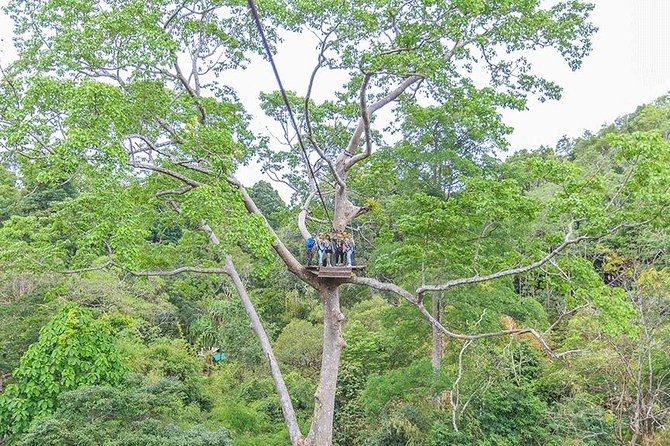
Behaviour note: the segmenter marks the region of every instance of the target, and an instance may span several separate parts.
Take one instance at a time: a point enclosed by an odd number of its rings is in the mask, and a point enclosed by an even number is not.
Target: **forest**
[[[670,445],[670,272],[667,253],[670,241],[670,95],[642,105],[603,127],[529,151],[510,146],[504,110],[525,110],[531,100],[561,100],[561,87],[532,64],[533,53],[551,54],[576,71],[592,50],[594,5],[584,1],[496,0],[10,0],[4,10],[13,20],[18,60],[1,66],[0,89],[0,446],[657,446]],[[317,43],[306,56],[312,65],[302,91],[286,90],[280,81],[288,70],[274,63],[275,52],[287,35],[309,36]],[[230,79],[246,71],[274,76],[276,90],[256,92],[263,115],[262,127]],[[263,177],[250,183],[240,169],[254,165]],[[343,240],[344,260],[326,237]]]

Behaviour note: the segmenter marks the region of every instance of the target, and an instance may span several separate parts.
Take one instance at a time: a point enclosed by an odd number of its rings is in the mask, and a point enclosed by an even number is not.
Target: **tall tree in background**
[[[528,96],[557,100],[560,87],[535,74],[527,56],[534,50],[554,50],[575,70],[590,49],[592,5],[573,0],[545,8],[539,0],[459,1],[284,2],[267,0],[258,3],[271,42],[291,31],[318,36],[315,63],[305,97],[289,94],[307,154],[297,147],[290,121],[278,93],[263,94],[263,109],[283,126],[289,150],[277,150],[249,133],[243,106],[225,80],[227,72],[245,68],[253,54],[263,50],[245,2],[145,0],[107,1],[10,1],[21,59],[10,68],[2,84],[0,137],[12,163],[26,179],[45,184],[68,184],[74,177],[81,193],[57,206],[54,214],[39,220],[14,217],[3,226],[3,238],[17,240],[5,250],[6,265],[81,272],[96,268],[120,267],[140,276],[204,273],[228,276],[243,302],[274,379],[292,445],[332,445],[337,379],[344,342],[339,289],[346,282],[397,294],[413,305],[442,335],[469,342],[482,338],[527,333],[535,337],[547,354],[555,356],[548,340],[532,328],[512,328],[488,333],[462,334],[450,330],[424,307],[424,295],[524,273],[548,264],[568,247],[655,219],[667,201],[668,147],[658,134],[640,134],[612,141],[620,175],[604,178],[562,159],[529,158],[518,165],[529,181],[545,185],[543,196],[531,195],[521,182],[503,175],[468,180],[464,174],[503,146],[508,132],[499,114],[500,108],[524,109]],[[308,271],[278,236],[252,196],[235,176],[236,167],[258,154],[271,175],[290,184],[304,203],[296,221],[306,237],[308,210],[339,232],[377,205],[358,193],[374,194],[373,184],[404,178],[432,178],[431,190],[410,200],[382,203],[404,218],[392,226],[391,260],[372,267],[406,272],[398,284],[360,276],[341,281],[319,279]],[[232,258],[262,268],[270,247],[292,274],[318,292],[323,302],[323,353],[310,431],[301,432],[272,347]],[[334,70],[346,77],[328,102],[312,101],[320,70]],[[400,131],[400,142],[388,147],[383,133],[372,128],[375,116],[387,108],[394,117],[388,131]],[[151,228],[182,227],[179,239],[157,244]],[[396,149],[416,170],[402,170],[394,158]],[[76,247],[63,242],[62,234],[78,234]]]

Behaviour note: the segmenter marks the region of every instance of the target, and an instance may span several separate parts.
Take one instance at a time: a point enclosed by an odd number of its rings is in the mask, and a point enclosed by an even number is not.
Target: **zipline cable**
[[[326,214],[328,221],[331,221],[328,209],[322,195],[314,172],[310,162],[298,127],[296,123],[290,103],[277,69],[275,62],[264,32],[254,0],[248,0],[248,4],[261,39],[272,68],[282,96],[283,101],[288,111],[288,114],[293,128],[296,133],[298,141],[311,176],[313,179],[322,205]]]

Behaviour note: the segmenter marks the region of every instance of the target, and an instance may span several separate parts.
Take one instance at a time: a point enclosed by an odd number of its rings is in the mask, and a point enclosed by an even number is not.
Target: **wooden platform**
[[[354,265],[352,266],[336,266],[332,267],[316,266],[306,266],[306,269],[310,272],[316,275],[320,278],[347,279],[353,276],[354,272],[359,271],[366,269],[367,265]]]

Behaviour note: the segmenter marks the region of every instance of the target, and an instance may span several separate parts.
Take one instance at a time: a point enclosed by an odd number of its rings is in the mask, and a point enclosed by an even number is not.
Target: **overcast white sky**
[[[652,101],[670,90],[670,0],[596,0],[593,21],[600,28],[593,41],[593,52],[585,61],[580,71],[572,72],[564,65],[553,60],[540,60],[536,63],[552,79],[557,81],[564,89],[562,99],[557,102],[534,103],[524,112],[506,113],[507,121],[516,129],[509,142],[514,149],[535,148],[541,145],[554,145],[562,135],[579,136],[586,130],[597,130],[617,117],[634,111],[637,106]]]
[[[531,59],[543,74],[563,87],[563,98],[557,102],[531,102],[526,112],[505,112],[506,122],[516,129],[509,139],[512,149],[533,149],[543,145],[553,146],[564,134],[573,137],[579,136],[586,130],[596,131],[604,124],[611,122],[617,117],[634,111],[637,106],[652,101],[670,90],[670,0],[594,0],[596,5],[593,20],[599,30],[593,41],[593,51],[580,70],[573,72],[555,56],[537,55]],[[304,94],[307,79],[315,61],[313,52],[309,50],[309,58],[300,48],[311,50],[307,36],[289,36],[279,50],[276,61],[286,87]],[[255,65],[255,69],[233,77],[230,82],[239,89],[240,96],[251,114],[258,115],[260,111],[257,98],[259,89],[269,91],[276,88],[268,62]],[[5,65],[16,56],[11,43],[12,28],[11,21],[0,12],[0,64]],[[252,184],[261,178],[257,168],[249,167],[241,175],[245,183]],[[262,120],[255,123],[256,130],[261,130],[267,124]],[[0,0],[0,5],[4,5],[7,0]]]

